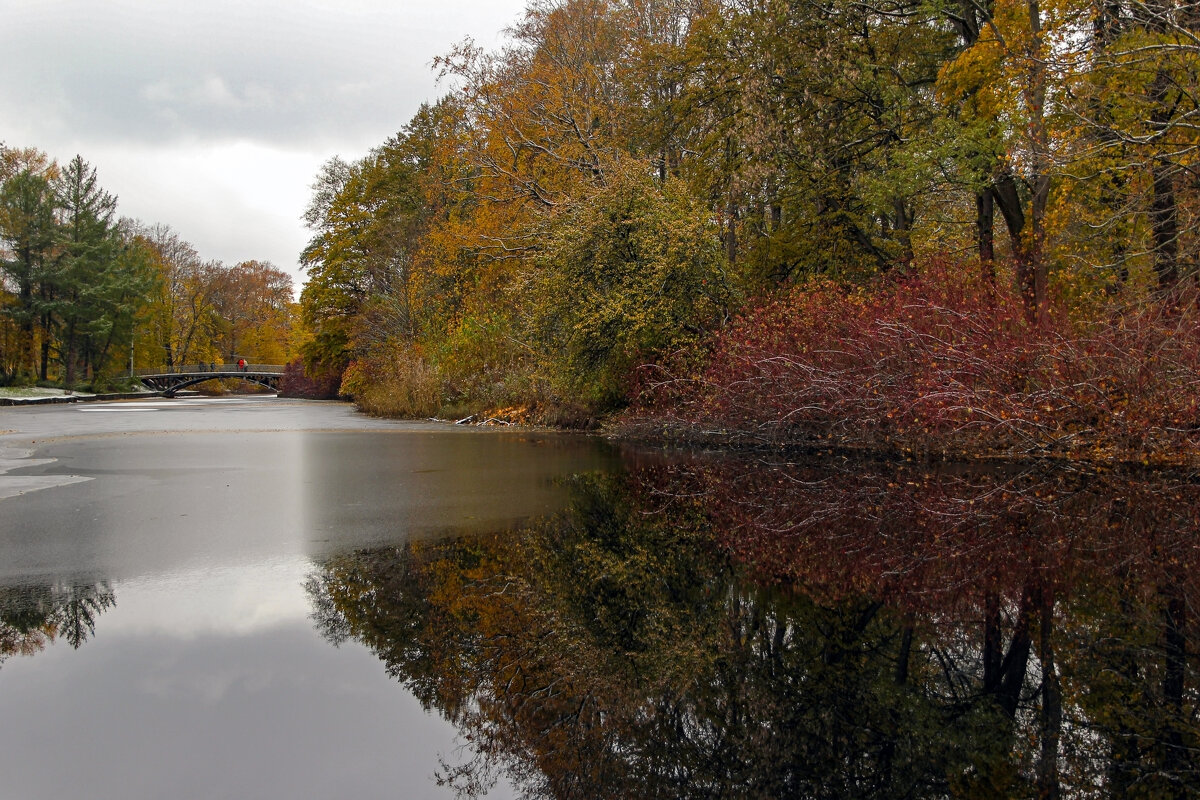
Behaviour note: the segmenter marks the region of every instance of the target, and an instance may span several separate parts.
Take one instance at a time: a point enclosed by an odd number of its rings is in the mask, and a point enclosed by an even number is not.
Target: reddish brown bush
[[[803,287],[736,320],[719,338],[705,366],[690,377],[655,368],[634,412],[623,423],[627,433],[654,433],[773,446],[827,446],[879,449],[929,455],[1071,456],[1109,460],[1172,461],[1197,452],[1200,445],[1200,317],[1194,309],[1148,307],[1086,322],[1072,321],[1060,311],[1041,329],[1026,322],[1017,296],[966,278],[973,271],[942,266],[865,291],[849,291],[829,283]]]
[[[313,376],[308,374],[301,359],[297,358],[285,366],[280,382],[279,396],[310,399],[333,399],[338,397],[341,381],[341,374],[336,372]]]

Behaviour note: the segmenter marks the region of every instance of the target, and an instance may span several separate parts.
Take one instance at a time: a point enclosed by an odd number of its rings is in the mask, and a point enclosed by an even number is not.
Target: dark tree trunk
[[[73,389],[76,379],[78,359],[77,350],[77,337],[74,322],[68,324],[67,329],[65,345],[65,384],[67,389]]]
[[[1000,650],[999,641],[1000,612],[998,598],[987,597],[988,618],[985,622],[984,683],[984,693],[992,697],[1008,717],[1014,718],[1018,708],[1032,647],[1031,630],[1036,609],[1035,597],[1031,586],[1027,586],[1023,592],[1009,647],[1002,660],[998,658]]]
[[[1035,320],[1037,313],[1037,297],[1035,271],[1032,255],[1025,240],[1026,218],[1015,179],[1007,170],[997,177],[991,190],[996,204],[1000,209],[1008,231],[1017,272],[1017,282],[1027,316],[1031,322]]]
[[[914,632],[914,627],[910,622],[903,627],[902,635],[895,673],[895,681],[897,685],[905,685],[908,681]]]
[[[977,214],[976,221],[977,243],[982,275],[985,281],[990,284],[994,284],[995,280],[994,245],[994,221],[995,209],[994,194],[991,187],[986,187],[976,193],[976,206]]]
[[[988,591],[985,600],[984,639],[982,655],[983,665],[983,692],[991,694],[999,688],[1000,674],[1003,657],[1000,608],[998,594],[994,591]]]
[[[40,353],[39,376],[40,380],[44,382],[48,381],[48,368],[51,342],[50,337],[51,324],[49,318],[43,318],[41,343],[40,344]]]
[[[1179,281],[1178,260],[1178,239],[1179,235],[1173,170],[1172,165],[1158,158],[1151,168],[1152,186],[1153,192],[1150,215],[1154,246],[1154,268],[1158,286],[1163,292],[1172,292],[1177,286]]]

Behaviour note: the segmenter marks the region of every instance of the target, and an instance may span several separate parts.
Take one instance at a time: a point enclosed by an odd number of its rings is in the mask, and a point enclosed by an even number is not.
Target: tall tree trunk
[[[65,347],[65,385],[68,390],[73,389],[76,379],[77,365],[78,361],[77,348],[77,337],[74,321],[67,324]]]
[[[1003,656],[1000,604],[998,593],[990,589],[985,596],[984,639],[982,654],[983,668],[983,693],[992,693],[998,690]]]
[[[33,295],[31,284],[22,282],[19,290],[20,304],[23,314],[19,328],[19,351],[17,369],[18,374],[25,376],[33,376],[36,364],[35,347],[34,318],[30,311]]]
[[[1009,718],[1015,718],[1020,701],[1021,692],[1026,676],[1032,645],[1031,630],[1036,610],[1035,593],[1032,586],[1027,585],[1023,590],[1011,640],[994,681],[995,685],[991,693],[1000,707]]]
[[[1033,316],[1040,327],[1045,327],[1049,320],[1048,266],[1045,254],[1046,240],[1045,221],[1050,191],[1051,158],[1048,126],[1045,117],[1045,104],[1048,88],[1045,46],[1043,40],[1039,0],[1028,0],[1027,6],[1031,35],[1026,88],[1023,93],[1028,111],[1032,174],[1030,178],[1029,261],[1032,283]]]
[[[1174,293],[1179,277],[1178,253],[1179,235],[1174,173],[1176,166],[1162,151],[1165,147],[1161,146],[1150,162],[1151,191],[1150,220],[1153,239],[1155,273],[1159,289],[1165,294]],[[1148,121],[1151,136],[1158,136],[1170,126],[1172,113],[1169,98],[1173,78],[1163,68],[1159,68],[1148,90],[1152,112]],[[1141,20],[1148,30],[1161,36],[1171,29],[1175,5],[1168,0],[1149,0],[1143,5],[1137,6],[1145,17]]]
[[[51,321],[47,314],[42,317],[41,331],[40,350],[39,379],[44,382],[48,381],[48,369],[51,341]]]
[[[1153,191],[1150,216],[1153,235],[1154,257],[1154,268],[1159,289],[1166,293],[1172,292],[1177,286],[1179,281],[1178,260],[1178,240],[1179,236],[1176,201],[1172,166],[1163,159],[1156,159],[1151,167],[1152,187]]]
[[[994,221],[995,209],[994,194],[991,187],[985,187],[976,193],[976,224],[977,244],[981,268],[982,277],[990,285],[994,285],[996,276],[994,258]]]
[[[895,683],[901,687],[908,682],[914,633],[914,627],[912,623],[906,621],[903,627],[900,647],[894,677]]]
[[[1008,231],[1017,273],[1017,283],[1027,318],[1032,324],[1038,317],[1036,269],[1036,251],[1030,246],[1036,243],[1036,237],[1028,236],[1026,231],[1027,219],[1015,178],[1006,167],[996,178],[991,188],[993,196],[1002,213]]]

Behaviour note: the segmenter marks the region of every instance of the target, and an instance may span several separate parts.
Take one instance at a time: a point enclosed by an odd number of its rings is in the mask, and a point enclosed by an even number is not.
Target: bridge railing
[[[144,377],[158,375],[187,374],[193,374],[213,372],[218,373],[233,373],[242,372],[262,374],[283,374],[285,365],[259,364],[247,363],[242,369],[235,363],[206,362],[198,363],[138,369],[133,372],[135,377]]]

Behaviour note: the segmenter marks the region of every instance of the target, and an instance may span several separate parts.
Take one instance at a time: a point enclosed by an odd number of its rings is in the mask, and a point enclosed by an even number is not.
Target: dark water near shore
[[[1,411],[0,521],[0,797],[453,797],[453,789],[499,797],[1191,797],[1200,792],[1196,641],[1200,487],[1192,476],[943,467],[647,453],[580,437],[470,430],[367,420],[338,405],[230,400]]]

